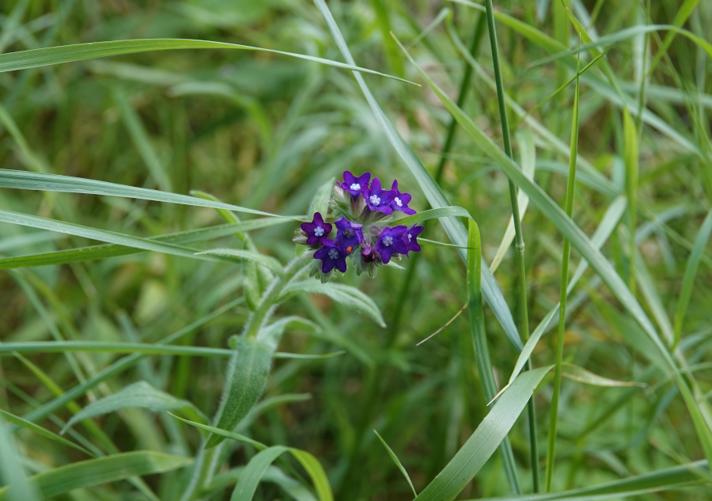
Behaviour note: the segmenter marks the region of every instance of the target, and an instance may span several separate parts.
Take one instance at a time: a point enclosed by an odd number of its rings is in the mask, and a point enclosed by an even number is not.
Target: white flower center
[[[369,200],[371,204],[376,206],[380,205],[381,201],[381,198],[378,196],[374,194],[369,197]]]
[[[314,233],[315,236],[320,237],[324,235],[324,228],[321,226],[316,226],[313,233]]]
[[[330,259],[335,260],[339,257],[339,252],[335,249],[333,248],[329,250],[328,255]]]
[[[357,191],[361,189],[361,187],[359,183],[353,183],[349,186],[350,190]]]
[[[412,235],[409,233],[407,234],[408,242],[411,242],[412,240]]]
[[[393,237],[389,236],[385,236],[382,240],[383,245],[387,247],[390,247],[393,243]]]
[[[399,197],[395,197],[394,200],[396,204],[398,207],[402,207],[404,205]]]

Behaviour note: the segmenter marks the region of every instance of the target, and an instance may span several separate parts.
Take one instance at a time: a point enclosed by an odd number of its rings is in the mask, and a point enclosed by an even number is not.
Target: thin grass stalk
[[[518,309],[520,335],[525,342],[529,336],[529,328],[527,290],[525,260],[525,245],[521,225],[520,214],[517,197],[517,189],[512,181],[508,180],[509,194],[515,233],[514,243]],[[504,90],[499,60],[498,46],[492,0],[487,0],[485,6],[495,79],[501,128],[505,153],[509,158],[513,158],[510,133],[506,110]],[[530,447],[530,460],[532,472],[532,483],[534,492],[539,492],[538,455],[538,447],[535,409],[533,399],[527,403],[527,413]],[[527,369],[531,370],[531,365],[529,361]]]
[[[393,314],[387,332],[383,350],[389,350],[394,346],[397,340],[404,309],[420,258],[422,254],[414,254],[409,260],[404,278],[397,296]],[[367,431],[375,405],[379,401],[383,386],[383,373],[386,368],[383,364],[379,364],[370,375],[367,386],[364,409],[355,436],[355,444],[362,443],[362,438]],[[457,122],[454,117],[450,117],[444,142],[440,153],[435,175],[435,182],[439,184],[442,180],[450,151],[454,143],[457,127]],[[458,106],[464,106],[469,90],[473,72],[472,66],[465,61],[463,67],[463,74],[461,79],[457,96]],[[469,50],[473,57],[478,53],[485,27],[485,18],[482,14],[478,19],[473,32]],[[347,485],[348,480],[355,469],[360,451],[357,446],[349,461],[343,484]]]
[[[562,256],[560,292],[560,310],[557,329],[554,375],[554,386],[551,404],[545,477],[545,490],[550,492],[552,482],[556,448],[556,435],[558,419],[558,409],[561,386],[567,299],[567,287],[569,275],[570,241],[564,237]],[[577,74],[575,82],[572,125],[571,129],[569,165],[565,203],[565,212],[571,218],[573,209],[578,141],[579,115],[579,78]]]

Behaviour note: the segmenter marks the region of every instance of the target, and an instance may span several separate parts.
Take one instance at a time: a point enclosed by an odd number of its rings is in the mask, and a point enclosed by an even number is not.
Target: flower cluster
[[[421,250],[416,237],[423,231],[423,226],[417,225],[408,226],[402,225],[389,226],[398,212],[413,216],[417,212],[409,206],[411,195],[399,190],[397,181],[393,181],[390,189],[384,189],[380,180],[368,172],[355,176],[351,171],[344,171],[343,180],[335,184],[330,210],[334,215],[333,223],[326,221],[320,212],[314,213],[311,221],[302,224],[295,241],[306,244],[315,249],[314,258],[319,262],[317,271],[324,279],[334,268],[342,272],[347,271],[347,260],[354,265],[358,273],[367,272],[372,275],[377,264],[387,264],[393,259]],[[336,235],[332,236],[334,226]]]

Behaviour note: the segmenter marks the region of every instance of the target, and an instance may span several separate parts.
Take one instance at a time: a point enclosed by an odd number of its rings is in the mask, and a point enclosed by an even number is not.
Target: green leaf
[[[59,435],[23,418],[6,411],[0,409],[0,418],[7,422],[26,429],[35,433],[45,438],[80,451],[86,454],[91,454],[86,449],[64,438]]]
[[[470,213],[462,207],[456,206],[449,206],[438,208],[420,211],[416,214],[393,220],[393,224],[408,225],[418,224],[428,220],[453,217],[470,218]]]
[[[64,433],[75,424],[83,420],[129,408],[138,408],[147,409],[153,412],[159,412],[180,410],[194,419],[205,421],[205,419],[201,412],[190,402],[176,398],[162,391],[156,389],[146,382],[142,381],[133,384],[114,394],[107,396],[89,404],[71,418],[63,428],[62,433]]]
[[[550,366],[527,371],[519,375],[515,381],[501,396],[477,428],[449,462],[415,499],[418,501],[447,501],[455,499],[485,464],[505,438],[532,396],[536,388],[552,367]]]
[[[352,73],[377,121],[382,128],[385,136],[410,172],[414,177],[431,207],[436,209],[450,206],[438,184],[434,181],[412,150],[405,142],[378,103],[362,77],[359,73]],[[510,310],[493,276],[487,267],[483,265],[483,291],[484,297],[509,339],[517,348],[521,349],[522,344]],[[325,19],[336,43],[345,60],[354,65],[354,60],[340,30],[324,0],[315,0],[315,3]],[[454,217],[449,217],[439,220],[453,244],[460,246],[460,255],[464,262],[467,258],[465,250],[467,235],[464,225]]]
[[[389,75],[373,70],[313,56],[240,44],[204,40],[169,38],[146,38],[83,43],[19,51],[0,54],[0,72],[6,72],[102,58],[135,53],[169,50],[200,49],[222,49],[252,51],[275,54],[304,60],[338,68],[377,75],[405,82],[409,82],[397,76]]]
[[[299,217],[288,217],[213,200],[163,191],[120,184],[104,181],[68,176],[7,169],[0,169],[0,188],[86,194],[91,195],[119,197],[217,209],[224,209],[239,213],[282,218],[295,220]]]
[[[266,445],[241,434],[231,431],[224,430],[213,426],[201,423],[184,418],[183,418],[170,412],[168,414],[172,417],[178,420],[202,430],[214,434],[222,436],[226,438],[230,438],[239,442],[245,443],[253,446],[259,450],[263,450],[267,447]]]
[[[261,451],[253,457],[240,474],[236,487],[231,497],[231,501],[245,501],[253,499],[259,484],[270,465],[285,452],[289,452],[304,468],[309,475],[315,488],[319,501],[331,501],[333,497],[325,472],[316,458],[311,454],[303,450],[279,446],[274,446]]]
[[[602,387],[645,387],[644,383],[632,381],[621,381],[600,376],[589,371],[580,366],[568,363],[563,363],[563,376],[574,381],[585,384]]]
[[[283,301],[296,294],[303,293],[309,293],[322,294],[347,307],[353,308],[370,316],[376,323],[382,327],[386,325],[381,313],[375,302],[367,295],[355,287],[343,284],[331,283],[322,283],[317,280],[310,279],[308,280],[293,282],[285,287],[280,297],[279,301]]]
[[[409,475],[403,464],[401,462],[396,454],[376,430],[372,430],[377,437],[385,449],[390,458],[404,477],[408,484],[414,497],[417,497],[417,492]]]
[[[230,360],[222,401],[218,410],[216,428],[232,431],[248,413],[258,401],[265,389],[272,363],[273,349],[270,345],[258,339],[241,337],[238,340],[234,355]],[[218,435],[212,435],[207,442],[207,447],[214,447],[225,438]]]
[[[91,487],[129,478],[139,476],[161,473],[178,469],[183,467],[193,462],[190,458],[149,451],[137,451],[133,452],[116,454],[100,458],[78,462],[48,470],[33,476],[30,480],[39,491],[44,499],[70,492],[75,489]],[[0,491],[0,501],[9,499],[8,487],[2,487]]]

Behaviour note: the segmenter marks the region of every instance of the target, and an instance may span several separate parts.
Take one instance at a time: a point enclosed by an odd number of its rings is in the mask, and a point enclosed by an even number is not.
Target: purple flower
[[[420,225],[414,225],[407,229],[403,236],[404,242],[406,246],[407,252],[413,251],[414,252],[418,252],[422,249],[417,241],[418,235],[423,231],[424,227]]]
[[[347,254],[351,254],[355,248],[359,246],[363,241],[363,236],[362,225],[353,222],[344,217],[342,217],[335,222],[337,229],[336,243],[339,247],[345,250]]]
[[[404,214],[412,215],[417,212],[408,206],[408,205],[412,197],[409,193],[401,192],[398,189],[398,184],[397,180],[394,180],[390,192],[390,196],[391,200],[390,207],[395,211],[400,211],[406,213]]]
[[[346,261],[347,254],[345,250],[340,248],[333,240],[325,239],[322,243],[322,247],[315,252],[314,258],[322,261],[321,270],[324,273],[329,273],[333,268],[337,268],[340,272],[345,272],[347,268]]]
[[[395,227],[385,227],[378,235],[376,243],[376,249],[381,260],[385,264],[389,262],[393,254],[406,254],[408,250],[406,243],[406,236],[407,227],[403,225],[400,225]]]
[[[377,253],[371,244],[367,243],[364,243],[361,249],[361,257],[363,263],[372,263],[376,262],[378,256]]]
[[[392,213],[393,209],[391,206],[392,199],[390,191],[382,189],[381,183],[378,178],[374,177],[370,186],[366,192],[364,193],[366,204],[369,210],[376,212],[380,212],[387,215]]]
[[[324,222],[322,216],[319,212],[315,212],[312,222],[306,223],[302,223],[300,226],[302,230],[307,236],[307,244],[313,247],[319,246],[326,238],[327,240],[333,226],[329,223]]]
[[[357,197],[362,194],[365,194],[368,187],[371,174],[370,172],[366,172],[357,177],[347,170],[343,174],[344,181],[339,185],[353,197]]]

